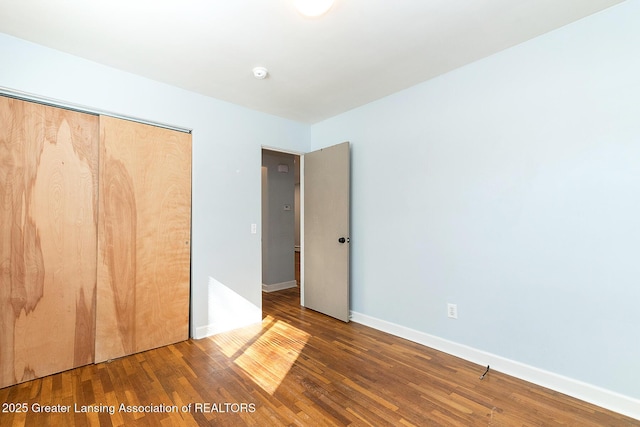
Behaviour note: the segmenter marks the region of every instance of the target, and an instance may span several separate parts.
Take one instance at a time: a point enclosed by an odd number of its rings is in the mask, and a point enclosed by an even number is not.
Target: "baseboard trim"
[[[292,281],[283,282],[274,284],[266,285],[268,284],[262,284],[262,291],[265,292],[273,292],[286,289],[293,288],[297,286],[297,284],[296,280],[292,280]]]
[[[618,413],[640,420],[640,400],[573,379],[515,361],[464,345],[447,340],[397,324],[352,311],[350,317],[351,321],[415,342],[483,366],[490,365],[492,369],[561,393]]]
[[[221,332],[219,328],[215,326],[217,325],[207,325],[199,327],[195,328],[195,333],[193,337],[195,339],[202,339],[216,334]]]
[[[245,318],[240,322],[236,322],[224,324],[211,324],[202,326],[195,328],[195,333],[193,338],[198,340],[233,330],[261,323],[262,319],[260,314],[257,316],[252,316],[249,318]]]

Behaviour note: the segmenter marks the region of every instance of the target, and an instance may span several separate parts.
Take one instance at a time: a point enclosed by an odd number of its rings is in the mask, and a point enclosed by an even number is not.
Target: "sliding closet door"
[[[134,122],[100,116],[100,173],[98,243],[98,300],[96,320],[96,362],[150,349],[188,339],[190,280],[191,134],[159,128]]]
[[[99,117],[0,96],[0,388],[93,362],[96,274],[97,189]]]

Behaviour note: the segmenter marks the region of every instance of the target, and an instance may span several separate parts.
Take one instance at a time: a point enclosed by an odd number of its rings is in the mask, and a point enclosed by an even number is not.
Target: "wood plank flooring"
[[[191,340],[96,365],[91,365],[6,388],[0,389],[0,426],[110,426],[133,425],[173,426],[215,425],[220,426],[506,426],[639,426],[640,422],[493,371],[481,381],[482,367],[405,340],[354,323],[346,324],[299,307],[297,288],[264,295],[264,319],[262,324],[200,340]],[[69,410],[63,413],[44,411]]]

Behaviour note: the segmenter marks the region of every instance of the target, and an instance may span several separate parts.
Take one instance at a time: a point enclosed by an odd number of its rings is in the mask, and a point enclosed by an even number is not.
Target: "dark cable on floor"
[[[487,367],[485,371],[479,378],[481,380],[483,380],[485,376],[486,376],[489,371],[490,367],[488,364]]]

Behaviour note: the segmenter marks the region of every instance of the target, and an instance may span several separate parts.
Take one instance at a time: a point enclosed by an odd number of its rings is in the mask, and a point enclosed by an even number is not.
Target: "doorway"
[[[345,142],[301,155],[262,148],[262,268],[263,292],[269,292],[293,288],[299,289],[299,300],[301,305],[343,321],[349,322],[349,256],[350,168],[350,142]]]
[[[262,291],[271,292],[300,286],[300,248],[301,244],[300,209],[300,155],[268,149],[262,149]]]

